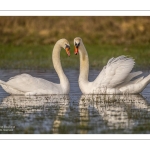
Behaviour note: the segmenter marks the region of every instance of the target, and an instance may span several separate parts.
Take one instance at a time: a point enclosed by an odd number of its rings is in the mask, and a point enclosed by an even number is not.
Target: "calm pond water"
[[[0,134],[22,134],[27,133],[34,134],[38,133],[45,134],[53,134],[57,133],[62,134],[102,134],[137,133],[141,133],[150,134],[150,84],[146,87],[142,93],[138,95],[82,95],[78,86],[78,82],[79,70],[64,70],[69,79],[71,86],[70,94],[68,95],[34,96],[30,97],[20,96],[9,96],[0,86]],[[39,77],[58,83],[58,77],[54,70],[49,71],[25,70],[0,70],[0,79],[6,81],[11,77],[23,73],[28,73],[34,76]],[[92,81],[99,74],[99,70],[90,70],[89,80]],[[150,73],[150,72],[144,70],[144,76]]]

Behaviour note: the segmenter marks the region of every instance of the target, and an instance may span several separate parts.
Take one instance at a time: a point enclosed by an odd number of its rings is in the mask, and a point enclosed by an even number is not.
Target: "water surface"
[[[38,133],[43,134],[53,134],[57,133],[64,134],[91,134],[134,133],[148,133],[149,135],[150,129],[150,84],[146,87],[142,93],[137,95],[82,95],[78,85],[78,81],[79,71],[70,69],[68,70],[64,70],[69,79],[71,86],[69,95],[55,95],[24,97],[26,96],[12,96],[8,94],[0,87],[0,133],[5,134],[15,134],[29,133],[34,134]],[[34,70],[0,70],[1,75],[0,79],[6,81],[11,77],[23,73],[28,73],[36,77],[40,77],[54,82],[59,83],[58,76],[54,70],[49,71],[41,70],[40,71]],[[89,79],[91,82],[99,74],[99,70],[90,70]],[[144,70],[144,76],[150,73]]]

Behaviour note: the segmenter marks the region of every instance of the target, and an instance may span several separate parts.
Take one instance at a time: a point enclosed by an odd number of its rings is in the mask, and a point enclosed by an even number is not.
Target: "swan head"
[[[64,39],[60,39],[58,42],[60,43],[61,47],[65,49],[68,56],[70,56],[70,45],[68,41],[69,40]]]
[[[75,48],[74,53],[76,56],[78,53],[80,44],[82,40],[80,37],[76,37],[74,40],[74,44]]]

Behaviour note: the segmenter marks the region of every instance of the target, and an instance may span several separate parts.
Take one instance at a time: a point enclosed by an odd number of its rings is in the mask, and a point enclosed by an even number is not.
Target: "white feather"
[[[106,66],[104,66],[102,70],[95,80],[93,82],[89,82],[88,80],[89,66],[88,55],[84,45],[81,38],[78,37],[74,39],[74,44],[76,41],[80,42],[79,50],[80,58],[80,69],[79,82],[79,86],[83,94],[124,94],[122,93],[136,94],[142,92],[145,87],[150,83],[150,75],[144,78],[143,77],[133,80],[134,77],[136,77],[142,73],[141,71],[131,73],[132,70],[135,62],[132,58],[129,58],[123,55],[116,58],[111,58],[108,62]]]
[[[57,41],[54,47],[53,52],[52,58],[53,58],[54,67],[60,79],[60,84],[57,84],[46,80],[41,78],[37,78],[32,76],[28,74],[23,74],[12,77],[6,82],[0,80],[0,84],[4,90],[10,94],[17,94],[34,95],[53,94],[68,94],[69,92],[70,87],[69,82],[62,69],[60,61],[60,51],[63,46],[63,48],[67,45],[65,44],[69,44],[67,40],[65,39],[61,39]]]

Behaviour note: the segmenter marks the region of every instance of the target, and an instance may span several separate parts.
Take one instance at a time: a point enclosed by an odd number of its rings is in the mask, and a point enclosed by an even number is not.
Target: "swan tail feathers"
[[[150,73],[148,76],[144,78],[142,82],[147,85],[148,84],[150,83]]]
[[[136,89],[134,93],[139,93],[143,91],[146,86],[150,83],[150,73],[148,76],[142,79],[140,80],[142,81],[137,81],[139,82],[135,85],[141,85],[137,87],[139,87],[141,87],[139,89],[137,88],[137,92]]]

